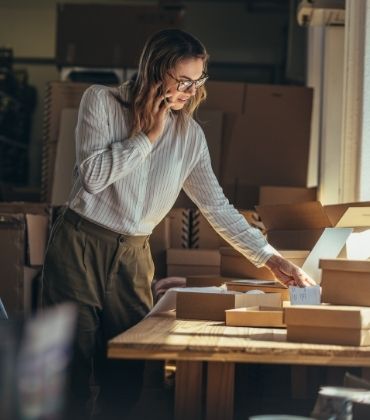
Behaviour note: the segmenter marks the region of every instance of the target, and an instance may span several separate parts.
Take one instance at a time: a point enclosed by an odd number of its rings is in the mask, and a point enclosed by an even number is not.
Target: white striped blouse
[[[163,134],[153,145],[143,132],[128,139],[128,110],[116,99],[129,100],[128,84],[124,84],[117,88],[95,85],[88,88],[82,97],[76,130],[76,158],[75,182],[70,196],[69,207],[84,217],[106,228],[119,233],[131,235],[150,235],[155,226],[162,220],[173,206],[182,188],[194,202],[216,231],[231,245],[258,266],[262,266],[274,252],[258,229],[251,227],[244,218],[229,202],[225,196],[212,169],[207,143],[203,131],[191,117],[184,132],[180,134],[176,129],[174,116],[168,116]]]

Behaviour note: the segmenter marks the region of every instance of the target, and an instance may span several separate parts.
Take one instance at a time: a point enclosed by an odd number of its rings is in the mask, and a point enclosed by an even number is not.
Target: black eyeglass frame
[[[204,85],[209,78],[209,76],[208,74],[204,72],[202,76],[199,79],[195,80],[180,80],[176,78],[169,73],[168,73],[171,78],[178,82],[177,89],[177,91],[182,92],[184,92],[188,90],[194,85],[196,89],[197,89]],[[181,90],[180,88],[181,84],[189,84],[188,86]],[[201,84],[197,86],[196,83],[198,83],[201,82]]]

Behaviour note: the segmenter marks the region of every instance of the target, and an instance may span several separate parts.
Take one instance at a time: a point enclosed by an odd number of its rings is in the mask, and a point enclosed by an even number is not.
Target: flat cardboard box
[[[311,250],[320,237],[325,228],[332,227],[345,227],[354,228],[359,227],[363,228],[366,223],[370,223],[368,215],[370,210],[368,202],[358,203],[350,203],[338,205],[324,206],[318,201],[313,202],[257,206],[256,209],[267,231],[267,236],[270,244],[279,249],[307,249]],[[353,211],[352,207],[361,207],[361,210]]]
[[[245,283],[249,280],[244,281],[244,285],[242,280],[237,280],[235,279],[227,282],[226,283],[227,290],[234,291],[245,292],[253,290],[260,290],[266,293],[280,293],[283,301],[289,301],[290,297],[288,288],[281,284],[282,283],[277,282],[273,285],[252,285]]]
[[[73,184],[73,172],[76,160],[75,147],[75,129],[77,124],[78,114],[78,108],[66,108],[61,111],[59,132],[55,160],[55,164],[54,173],[57,175],[53,177],[53,181],[51,195],[51,205],[63,205],[68,201]]]
[[[226,310],[226,325],[231,326],[260,327],[285,327],[283,320],[283,311],[284,310],[270,307],[257,306],[253,307],[241,308]]]
[[[226,283],[226,281],[230,280],[231,279],[215,275],[191,275],[186,277],[186,287],[203,287],[220,286]]]
[[[247,180],[250,185],[272,185],[306,187],[308,182],[308,177],[312,96],[313,92],[311,88],[291,86],[246,84],[242,114],[235,114],[235,122],[231,128],[228,146],[224,154],[225,158],[223,162],[222,180],[224,184],[232,184],[236,179]],[[229,93],[225,98],[233,96]]]
[[[342,305],[349,305],[370,306],[370,260],[364,260],[329,259],[324,260],[320,260],[320,267],[322,270],[322,278],[321,282],[322,292],[322,301],[328,303]]]
[[[287,204],[292,204],[297,203],[308,202],[317,200],[317,188],[315,187],[308,188],[300,187],[269,186],[261,186],[259,189],[259,205]]]
[[[293,325],[287,325],[287,340],[294,342],[301,342],[319,344],[341,345],[358,346],[366,346],[370,345],[370,329],[355,329],[337,328],[315,327],[305,327]]]
[[[285,307],[285,322],[288,326],[315,327],[355,329],[370,329],[370,308],[350,306],[342,306],[322,304],[320,305],[291,305]]]
[[[256,279],[275,279],[273,273],[266,267],[258,268],[244,256],[233,248],[231,247],[220,247],[221,261],[221,266],[220,271],[222,276],[229,277],[234,277]],[[281,250],[280,252],[282,256],[298,266],[302,266],[310,251],[290,250]]]
[[[177,292],[176,301],[176,317],[180,319],[201,319],[219,321],[225,321],[225,311],[229,309],[252,306],[266,306],[281,307],[281,296],[279,293],[259,294],[251,294],[227,292],[214,293],[200,292],[192,292],[184,290]]]
[[[167,250],[167,276],[179,276],[186,277],[192,275],[199,275],[208,274],[219,275],[220,267],[220,255],[218,250],[198,249],[174,249],[172,248]]]
[[[42,184],[41,199],[47,202],[51,202],[52,198],[52,190],[54,179],[55,167],[55,163],[57,152],[62,110],[67,108],[72,109],[78,109],[82,96],[85,91],[92,83],[65,82],[61,81],[52,81],[47,84],[44,107],[44,131],[43,140],[42,163]]]

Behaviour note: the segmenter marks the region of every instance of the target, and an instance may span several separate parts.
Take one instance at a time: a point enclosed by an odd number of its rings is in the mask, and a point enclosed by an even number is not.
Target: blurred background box
[[[59,3],[57,7],[57,36],[56,59],[58,67],[62,67],[74,65],[88,67],[111,67],[115,68],[136,67],[139,60],[140,53],[148,37],[159,30],[174,27],[181,27],[183,19],[183,11],[180,6],[171,8],[162,8],[156,5],[84,4],[77,4]],[[82,31],[80,22],[84,22]]]
[[[171,249],[173,248],[167,250],[167,276],[184,276],[210,274],[219,275],[220,269],[220,255],[218,250],[196,249]]]
[[[260,186],[259,191],[259,205],[280,204],[286,204],[303,202],[312,201],[316,201],[317,197],[317,188],[313,187],[312,188],[294,187],[268,186]]]
[[[43,263],[50,223],[50,209],[48,205],[36,203],[0,203],[0,264],[1,268],[0,295],[10,317],[29,315],[34,308],[37,290],[34,286],[34,282],[39,274]]]

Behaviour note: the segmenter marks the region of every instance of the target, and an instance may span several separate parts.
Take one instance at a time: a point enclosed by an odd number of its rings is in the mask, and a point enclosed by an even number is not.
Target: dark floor
[[[291,367],[282,365],[255,365],[237,364],[235,378],[235,395],[234,418],[224,420],[247,420],[251,415],[272,414],[288,414],[309,417],[314,406],[319,385],[341,385],[345,369],[341,368],[309,367],[307,371],[303,371],[302,379],[305,383],[303,391],[298,389],[292,390]],[[149,362],[146,369],[145,384],[141,398],[131,416],[130,420],[172,420],[174,404],[174,373],[165,376],[162,362]],[[299,397],[292,398],[292,391],[296,394],[302,393]],[[300,387],[298,375],[298,385],[296,381],[294,386]],[[358,374],[357,370],[353,373]]]

